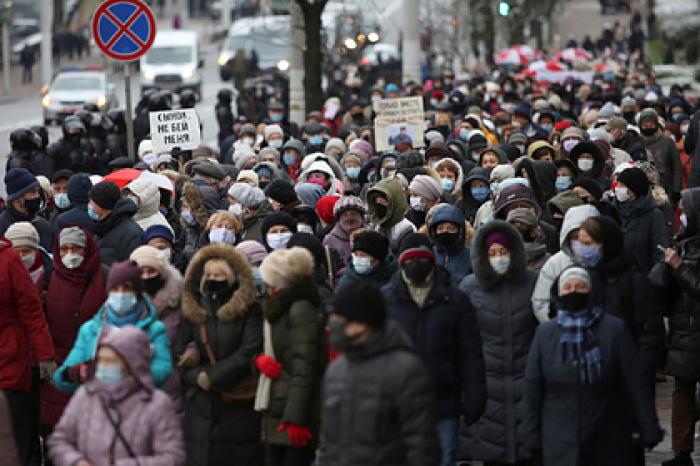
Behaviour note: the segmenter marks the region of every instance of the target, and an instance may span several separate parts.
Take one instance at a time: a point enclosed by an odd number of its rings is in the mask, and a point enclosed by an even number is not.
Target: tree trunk
[[[295,0],[301,8],[304,15],[305,33],[304,64],[304,83],[306,112],[321,110],[324,100],[322,85],[322,69],[323,65],[322,44],[322,37],[321,33],[322,25],[321,15],[328,0],[318,0],[311,2],[308,0]]]

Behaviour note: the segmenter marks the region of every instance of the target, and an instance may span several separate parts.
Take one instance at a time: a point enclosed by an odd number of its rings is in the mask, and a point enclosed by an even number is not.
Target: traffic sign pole
[[[127,154],[131,162],[136,162],[133,126],[131,85],[131,62],[137,59],[147,52],[155,40],[156,30],[155,18],[146,4],[140,0],[107,0],[97,8],[93,18],[92,25],[93,37],[96,44],[105,55],[124,64],[125,96],[125,111],[127,146]]]
[[[135,148],[133,124],[134,121],[132,113],[131,77],[131,62],[124,62],[124,69],[125,91],[125,111],[126,127],[127,149],[128,158],[131,162],[135,162]]]

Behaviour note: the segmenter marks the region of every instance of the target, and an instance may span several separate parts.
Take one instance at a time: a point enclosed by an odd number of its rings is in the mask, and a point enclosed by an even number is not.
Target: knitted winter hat
[[[352,252],[359,250],[368,254],[381,262],[385,260],[388,253],[389,246],[388,239],[381,233],[373,231],[366,231],[354,239]]]
[[[59,234],[59,246],[69,245],[76,245],[85,248],[87,243],[85,232],[80,228],[76,226],[68,227],[62,229]]]
[[[382,328],[387,320],[386,309],[383,297],[380,291],[372,283],[367,280],[361,280],[352,282],[337,292],[333,300],[332,313],[345,317],[350,322],[358,322],[365,323],[374,328]]]
[[[259,176],[255,171],[251,170],[241,170],[236,179],[237,182],[244,182],[249,181],[251,185],[259,186]]]
[[[141,269],[137,263],[132,260],[115,263],[111,266],[107,282],[107,290],[109,291],[120,285],[123,285],[131,287],[137,295],[137,297],[141,295],[143,285],[141,277]]]
[[[442,187],[433,177],[426,175],[418,175],[414,177],[409,186],[410,190],[431,201],[438,199],[442,193]]]
[[[174,243],[174,239],[173,232],[169,228],[164,225],[154,225],[147,228],[144,232],[141,237],[141,244],[147,244],[151,240],[155,238],[162,238],[166,240],[171,243]]]
[[[24,168],[12,168],[5,176],[4,182],[5,181],[7,196],[7,201],[12,201],[40,186],[36,177],[28,170]]]
[[[253,266],[257,266],[264,260],[268,253],[264,246],[257,241],[251,240],[247,240],[240,243],[235,248],[245,255],[249,263]]]
[[[116,184],[108,181],[103,181],[93,186],[89,193],[89,198],[93,201],[100,207],[104,209],[112,210],[119,199],[120,199],[121,195],[119,188]]]
[[[362,201],[359,197],[351,195],[347,195],[340,198],[336,203],[333,209],[333,214],[336,220],[338,220],[340,216],[344,212],[348,210],[354,210],[358,211],[361,215],[365,215],[367,208],[366,204]]]
[[[141,267],[149,266],[157,270],[161,277],[165,275],[166,263],[165,258],[160,250],[152,246],[145,245],[139,247],[132,252],[130,256],[130,260],[134,261]]]
[[[341,196],[337,195],[327,195],[318,200],[315,209],[319,217],[324,223],[328,225],[334,223],[334,208],[337,202],[340,200]]]
[[[279,125],[273,124],[266,126],[264,132],[264,137],[267,142],[272,134],[280,134],[283,138],[284,134],[283,130]]]
[[[558,285],[558,292],[560,297],[564,289],[564,286],[567,280],[571,278],[578,278],[582,280],[587,283],[590,288],[591,284],[591,278],[588,272],[582,267],[575,266],[569,268],[562,272],[559,278]]]
[[[287,205],[297,200],[297,195],[292,184],[285,180],[273,180],[266,188],[264,192],[267,197],[283,205]]]
[[[644,171],[636,167],[631,168],[627,168],[619,174],[617,179],[633,192],[637,198],[644,196],[649,193],[650,185],[649,181]]]
[[[510,247],[510,241],[507,235],[503,233],[499,232],[494,232],[487,237],[485,241],[485,248],[488,250],[492,245],[497,244],[501,245],[507,249],[511,248]]]
[[[250,209],[256,209],[265,201],[265,193],[260,188],[254,187],[247,183],[235,183],[228,189],[228,195],[236,200],[243,206]]]
[[[279,249],[272,252],[263,260],[260,266],[260,270],[261,276],[265,284],[279,290],[288,289],[295,285],[311,278],[314,270],[314,261],[312,255],[307,249],[300,247],[293,247],[289,249]]]
[[[417,233],[410,233],[400,242],[400,249],[401,253],[399,257],[399,263],[402,264],[407,261],[412,259],[423,258],[430,259],[435,261],[435,256],[428,238],[424,235]]]
[[[6,231],[4,236],[11,241],[14,247],[18,247],[25,246],[36,250],[39,246],[39,234],[33,225],[29,222],[17,222],[10,225],[10,226]]]

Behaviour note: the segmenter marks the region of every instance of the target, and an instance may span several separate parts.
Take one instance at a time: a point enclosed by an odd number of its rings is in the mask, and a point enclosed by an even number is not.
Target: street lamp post
[[[11,83],[11,68],[10,56],[11,52],[10,43],[10,27],[12,20],[12,10],[13,6],[12,2],[8,0],[3,3],[2,8],[2,39],[3,83],[3,90],[5,95],[9,95]]]

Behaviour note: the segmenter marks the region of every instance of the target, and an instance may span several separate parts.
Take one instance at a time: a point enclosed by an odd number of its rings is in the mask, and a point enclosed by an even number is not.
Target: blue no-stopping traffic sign
[[[120,61],[133,61],[148,51],[155,38],[156,32],[156,25],[154,17],[149,7],[139,0],[106,0],[95,12],[92,23],[93,36],[97,46],[110,58]]]

